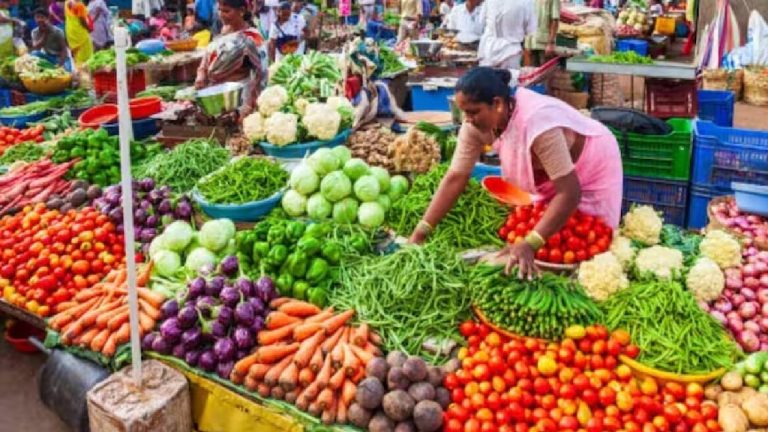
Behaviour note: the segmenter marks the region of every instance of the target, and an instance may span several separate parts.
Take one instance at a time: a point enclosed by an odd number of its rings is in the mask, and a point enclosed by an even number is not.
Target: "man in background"
[[[42,8],[38,8],[34,13],[34,17],[37,27],[31,32],[32,46],[31,54],[35,56],[46,60],[53,64],[61,66],[70,71],[71,67],[66,39],[63,31],[51,23],[49,17],[48,12]]]
[[[526,61],[526,64],[534,66],[541,66],[549,58],[555,55],[555,45],[559,24],[561,6],[559,0],[535,0],[536,5],[537,23],[537,30],[533,34],[529,36],[526,43],[530,56]]]
[[[420,28],[420,22],[424,14],[422,0],[401,0],[400,8],[401,16],[400,25],[398,31],[398,42],[407,39],[418,39]]]
[[[485,0],[484,6],[485,24],[478,51],[481,66],[515,70],[520,69],[523,51],[523,44],[527,36],[535,33],[537,29],[537,20],[534,0]]]

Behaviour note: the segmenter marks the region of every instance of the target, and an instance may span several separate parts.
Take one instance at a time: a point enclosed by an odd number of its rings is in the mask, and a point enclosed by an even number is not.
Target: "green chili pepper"
[[[293,259],[288,269],[291,275],[297,278],[301,278],[305,276],[308,266],[308,258],[307,254],[301,251],[297,251],[291,255]]]
[[[263,221],[258,224],[254,227],[252,231],[258,241],[267,241],[268,232],[272,225],[271,221]]]
[[[270,249],[270,245],[265,241],[258,241],[253,244],[252,251],[251,255],[254,262],[258,262],[262,259],[266,258],[268,256]]]
[[[317,239],[321,239],[325,237],[328,233],[329,229],[325,224],[318,223],[314,223],[309,225],[306,229],[304,236],[307,237],[313,237]]]
[[[370,248],[369,242],[360,234],[355,234],[350,238],[349,243],[352,248],[356,251],[360,253],[364,253],[369,252]]]

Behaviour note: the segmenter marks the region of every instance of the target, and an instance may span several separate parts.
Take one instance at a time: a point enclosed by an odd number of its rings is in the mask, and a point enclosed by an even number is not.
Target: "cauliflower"
[[[639,275],[650,273],[659,279],[665,279],[670,280],[678,276],[683,271],[683,254],[679,250],[661,246],[653,246],[646,249],[642,249],[637,255],[635,262],[637,271]]]
[[[263,141],[266,136],[266,126],[264,117],[258,112],[254,112],[243,119],[243,131],[246,137],[252,142],[258,142]]]
[[[276,112],[266,120],[266,137],[268,142],[277,146],[284,146],[296,142],[298,130],[298,118],[295,114]]]
[[[623,225],[622,234],[630,239],[635,240],[649,246],[658,244],[660,240],[660,235],[663,225],[663,221],[654,208],[650,206],[636,206],[629,211],[623,218]]]
[[[741,262],[741,247],[738,241],[730,235],[723,231],[719,230],[713,230],[708,233],[700,243],[700,250],[702,254],[712,260],[722,269],[739,266]]]
[[[340,108],[353,108],[352,104],[347,98],[339,96],[332,96],[327,99],[326,103],[332,110],[336,111]]]
[[[337,135],[341,122],[341,115],[336,111],[331,109],[327,104],[317,103],[307,105],[302,121],[307,130],[309,136],[315,137],[320,140],[325,141],[332,139]]]
[[[305,113],[307,107],[310,103],[309,99],[303,98],[298,98],[294,103],[294,107],[299,114],[303,116]]]
[[[606,300],[609,296],[618,291],[627,288],[629,284],[628,280],[623,271],[622,266],[618,258],[612,252],[607,252],[594,256],[592,259],[581,264],[578,273],[578,280],[588,295],[595,300],[602,301]]]
[[[289,96],[287,90],[283,87],[279,85],[274,85],[268,87],[262,91],[257,100],[259,111],[264,117],[269,117],[284,107],[289,102]]]
[[[723,273],[717,264],[712,260],[706,257],[701,257],[690,270],[686,279],[686,285],[688,289],[698,301],[710,302],[716,300],[720,295],[723,290],[725,283],[725,278]]]
[[[616,257],[624,269],[627,269],[631,264],[637,251],[632,247],[631,240],[622,236],[616,236],[610,246],[610,250]]]

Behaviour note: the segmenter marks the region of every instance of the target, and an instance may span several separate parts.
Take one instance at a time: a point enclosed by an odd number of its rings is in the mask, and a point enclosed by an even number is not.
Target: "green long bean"
[[[278,163],[264,158],[256,158],[244,157],[227,165],[218,171],[200,180],[196,186],[206,201],[216,204],[241,204],[264,199],[274,195],[287,184],[288,174]]]
[[[230,157],[229,151],[219,145],[203,139],[197,139],[188,141],[177,146],[172,150],[160,154],[133,168],[133,174],[135,178],[153,178],[157,183],[170,186],[176,193],[187,193],[194,187],[198,180],[226,164]]]

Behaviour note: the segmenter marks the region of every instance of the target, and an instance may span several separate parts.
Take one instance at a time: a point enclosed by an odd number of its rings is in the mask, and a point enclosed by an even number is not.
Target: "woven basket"
[[[712,69],[703,70],[702,76],[703,82],[701,87],[705,90],[729,90],[734,92],[736,100],[741,100],[744,81],[744,71],[740,69],[738,70]]]
[[[714,206],[735,199],[732,195],[728,196],[721,196],[713,198],[709,203],[707,207],[708,223],[707,228],[706,226],[707,231],[714,230],[722,230],[729,231],[727,227],[723,226],[716,218],[713,210]]]
[[[186,51],[192,51],[197,48],[198,42],[196,39],[186,39],[184,40],[178,40],[166,42],[166,47],[170,50],[177,52]]]
[[[25,88],[31,92],[37,94],[47,95],[50,94],[57,94],[62,92],[66,89],[69,88],[72,82],[72,75],[68,73],[55,78],[46,78],[40,79],[29,77],[20,77]]]
[[[750,67],[745,70],[744,75],[744,101],[749,104],[753,105],[762,106],[768,105],[768,68],[764,67]]]

